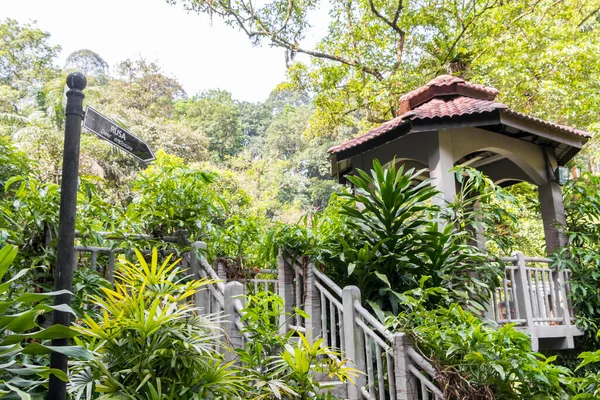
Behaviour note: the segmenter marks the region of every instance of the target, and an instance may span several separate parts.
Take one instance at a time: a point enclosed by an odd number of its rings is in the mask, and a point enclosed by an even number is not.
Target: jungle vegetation
[[[500,89],[500,101],[517,110],[596,133],[600,111],[600,4],[596,1],[502,1],[498,0],[382,2],[378,0],[329,2],[331,18],[327,36],[310,49],[301,46],[313,10],[324,5],[316,1],[266,1],[257,10],[247,1],[169,0],[177,6],[220,17],[258,45],[275,45],[288,50],[288,77],[261,103],[246,103],[219,89],[187,94],[177,79],[162,70],[159,61],[129,58],[112,67],[90,48],[69,54],[66,65],[56,65],[59,48],[46,31],[9,19],[0,22],[0,353],[0,396],[43,397],[46,379],[52,373],[69,380],[72,398],[168,399],[173,398],[314,398],[318,385],[309,367],[327,351],[280,334],[276,323],[282,300],[262,293],[247,299],[247,328],[259,338],[239,353],[251,374],[226,363],[210,344],[215,322],[197,316],[188,294],[208,282],[186,280],[175,261],[131,255],[121,263],[113,286],[92,270],[77,270],[72,312],[77,318],[77,327],[56,332],[44,325],[51,305],[60,190],[65,76],[77,69],[89,76],[85,101],[144,139],[157,151],[157,161],[143,165],[89,134],[83,135],[77,225],[85,244],[102,244],[99,232],[184,235],[207,243],[206,259],[225,261],[232,276],[244,275],[249,269],[274,267],[278,251],[310,256],[338,283],[359,285],[370,308],[393,328],[406,331],[451,384],[450,399],[476,393],[481,398],[596,398],[600,390],[598,341],[600,298],[600,190],[597,134],[571,165],[581,172],[564,187],[569,245],[553,256],[556,266],[573,270],[572,292],[578,323],[587,332],[580,356],[533,354],[527,336],[510,327],[494,330],[478,318],[482,305],[498,278],[486,255],[469,244],[468,225],[484,224],[489,253],[502,256],[518,249],[529,255],[545,255],[536,189],[524,183],[505,190],[471,169],[456,170],[464,189],[447,209],[436,208],[428,201],[435,193],[427,184],[413,185],[416,171],[384,169],[378,163],[352,180],[358,192],[349,193],[330,178],[326,149],[394,116],[400,95],[441,73],[451,73]],[[64,350],[74,360],[71,377],[48,368],[49,339],[58,335],[73,338],[73,346]],[[320,371],[351,380],[356,372],[344,366],[319,365]],[[478,216],[469,209],[475,191],[483,205]],[[472,280],[456,271],[479,269],[481,280]],[[312,56],[308,64],[294,61],[297,52]],[[155,357],[139,358],[150,351]],[[357,202],[368,212],[358,212]]]

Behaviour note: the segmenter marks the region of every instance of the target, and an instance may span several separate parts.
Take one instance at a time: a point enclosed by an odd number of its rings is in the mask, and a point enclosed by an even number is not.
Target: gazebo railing
[[[491,311],[488,316],[500,325],[510,323],[527,330],[532,337],[533,347],[537,351],[539,339],[550,338],[571,337],[580,333],[573,325],[574,321],[574,313],[569,295],[570,288],[568,283],[569,271],[563,271],[550,267],[552,260],[538,257],[525,257],[522,252],[515,252],[513,256],[501,258],[504,270],[500,286],[494,291],[490,305]]]

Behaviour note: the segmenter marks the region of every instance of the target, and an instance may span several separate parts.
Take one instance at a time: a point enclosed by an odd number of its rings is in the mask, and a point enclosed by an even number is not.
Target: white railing
[[[515,252],[513,256],[499,259],[505,269],[500,285],[493,293],[491,304],[491,312],[487,315],[500,325],[510,323],[526,330],[532,337],[533,350],[539,350],[539,339],[550,338],[565,338],[568,342],[565,346],[572,348],[572,337],[581,333],[573,326],[574,318],[574,313],[569,295],[570,288],[568,284],[569,271],[562,271],[550,267],[552,260],[547,258],[531,257],[526,257],[520,252]]]
[[[195,297],[196,304],[203,312],[221,316],[221,326],[229,346],[225,348],[226,360],[235,360],[235,348],[243,347],[250,338],[245,336],[243,321],[244,295],[261,291],[278,293],[284,301],[284,312],[281,316],[282,331],[293,330],[304,333],[310,339],[323,337],[323,345],[339,350],[355,368],[364,373],[356,379],[355,384],[347,382],[345,398],[351,399],[411,399],[444,399],[443,394],[437,385],[435,368],[414,349],[406,335],[389,331],[362,306],[360,290],[355,285],[341,288],[312,264],[302,259],[292,260],[279,256],[278,270],[263,270],[251,271],[255,277],[226,282],[225,268],[217,267],[218,272],[202,257],[198,257],[196,250],[207,247],[203,242],[188,243],[193,249],[183,256],[183,265],[195,276],[212,280]],[[565,348],[573,348],[573,335],[582,334],[573,326],[574,314],[569,296],[569,271],[560,271],[550,267],[551,260],[546,258],[525,257],[520,251],[510,257],[499,258],[503,272],[500,286],[493,293],[487,316],[500,325],[511,323],[531,334],[533,350],[538,350],[541,338],[564,338],[569,340]],[[103,269],[106,277],[112,280],[116,254],[126,252],[117,246],[101,247],[77,245],[76,252],[95,269]],[[152,237],[141,235],[130,235],[129,239],[148,240]],[[306,319],[292,310],[296,307],[310,316]],[[181,235],[162,239],[181,242]],[[101,233],[109,240],[120,240],[109,238],[107,233]]]
[[[393,333],[388,330],[366,309],[362,306],[360,290],[354,286],[347,286],[342,289],[311,263],[302,264],[299,260],[291,260],[280,257],[279,264],[279,280],[288,284],[280,283],[280,294],[289,308],[297,307],[311,317],[305,320],[299,315],[292,321],[287,321],[287,328],[305,333],[309,339],[316,338],[323,338],[323,344],[340,350],[343,356],[351,361],[349,365],[364,373],[355,379],[355,384],[348,383],[346,389],[347,399],[388,399],[392,400],[443,399],[443,395],[435,382],[435,368],[415,351],[406,335],[402,333]]]

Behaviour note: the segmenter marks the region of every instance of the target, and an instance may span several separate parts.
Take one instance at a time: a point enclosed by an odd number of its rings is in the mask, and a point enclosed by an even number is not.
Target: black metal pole
[[[72,291],[72,281],[76,260],[74,248],[76,206],[78,183],[81,126],[84,113],[82,104],[84,97],[82,90],[86,87],[87,81],[83,74],[76,72],[68,75],[66,82],[69,89],[66,94],[67,100],[65,111],[65,131],[61,189],[59,226],[55,280],[55,290],[65,290]],[[48,400],[66,400],[66,383],[51,374],[49,382]],[[54,352],[51,356],[51,367],[62,370],[67,374],[68,357],[62,354]],[[70,314],[55,310],[53,316],[53,323],[69,326],[71,322]],[[55,305],[66,304],[71,305],[71,294],[65,294],[55,297]],[[52,346],[65,346],[69,344],[69,339],[52,339]]]

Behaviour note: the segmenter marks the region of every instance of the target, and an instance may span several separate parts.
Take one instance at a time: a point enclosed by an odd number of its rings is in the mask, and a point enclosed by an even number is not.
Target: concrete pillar
[[[358,327],[355,321],[355,311],[354,302],[361,302],[361,293],[359,288],[355,286],[345,286],[342,293],[344,335],[345,351],[345,357],[350,360],[348,366],[356,369],[361,372],[358,377],[354,378],[354,383],[348,381],[347,386],[348,400],[359,400],[364,398],[360,389],[366,385],[366,374],[365,347],[364,336]]]
[[[235,302],[239,301],[243,307],[245,301],[243,297],[244,291],[244,287],[242,283],[234,281],[225,284],[224,295],[224,317],[222,321],[224,333],[228,339],[230,347],[226,349],[225,357],[225,361],[228,362],[236,360],[237,356],[235,349],[243,347],[244,343],[242,334],[236,323],[239,319],[238,313],[235,307]]]
[[[410,371],[411,360],[407,350],[412,346],[408,337],[403,333],[395,333],[393,340],[393,348],[395,367],[394,374],[396,382],[396,398],[400,400],[418,400],[418,382],[414,375]]]
[[[516,299],[513,299],[515,306],[518,310],[520,319],[526,319],[525,325],[526,331],[530,334],[532,342],[532,351],[539,351],[539,342],[535,334],[534,325],[533,304],[531,298],[531,290],[524,255],[522,252],[518,251],[511,255],[517,259],[514,264],[518,268],[515,272],[513,284],[516,290]],[[506,310],[507,314],[511,313],[511,305],[508,298],[505,299],[506,305]]]
[[[217,264],[217,271],[216,271],[219,278],[222,280],[223,284],[226,284],[227,282],[227,277],[226,264],[222,261],[218,261]]]
[[[199,261],[196,253],[198,249],[202,248],[202,242],[195,242],[191,244],[191,250],[184,255],[183,259],[186,265],[187,271],[195,280],[199,280],[203,278],[199,270],[204,267],[202,267]],[[210,294],[207,287],[203,287],[195,293],[194,298],[195,306],[201,308],[202,315],[207,315],[212,312],[210,305]]]
[[[441,206],[455,201],[456,187],[454,173],[449,171],[454,167],[453,159],[452,142],[450,132],[446,131],[438,131],[437,140],[433,140],[429,149],[429,157],[428,162],[432,183],[442,194],[433,199],[434,203]]]
[[[543,223],[544,227],[547,254],[550,254],[567,244],[567,238],[563,231],[563,227],[566,226],[566,219],[562,194],[561,188],[558,183],[552,181],[547,184],[539,187],[539,198]]]
[[[293,324],[294,298],[293,288],[294,278],[294,270],[290,260],[286,258],[280,249],[278,256],[278,295],[282,298],[284,306],[283,312],[280,318],[280,332],[284,335],[289,329],[289,324]]]
[[[317,339],[324,336],[322,330],[328,327],[322,327],[321,322],[321,313],[324,311],[321,307],[321,298],[320,293],[316,285],[316,277],[313,271],[315,267],[313,263],[310,261],[305,270],[305,279],[306,277],[305,286],[306,293],[305,302],[305,311],[310,317],[305,321],[306,335],[307,338],[311,344]]]

